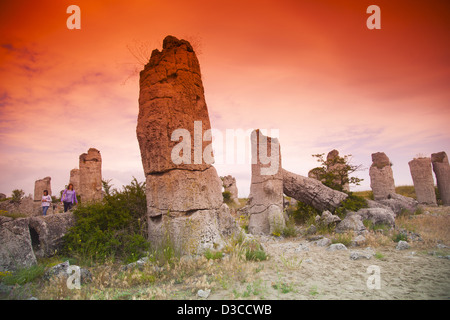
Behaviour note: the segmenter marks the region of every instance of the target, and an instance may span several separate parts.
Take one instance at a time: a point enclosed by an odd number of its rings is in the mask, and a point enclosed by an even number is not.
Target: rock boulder
[[[441,152],[437,153],[433,153],[431,156],[431,160],[434,172],[436,176],[437,184],[441,200],[443,205],[450,206],[450,170],[449,161],[447,156],[445,152]]]

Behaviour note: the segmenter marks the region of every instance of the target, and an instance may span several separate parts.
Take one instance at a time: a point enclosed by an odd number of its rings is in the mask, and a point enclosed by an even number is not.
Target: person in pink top
[[[70,183],[67,188],[67,189],[64,190],[61,199],[62,204],[63,202],[64,208],[64,212],[66,212],[69,210],[71,210],[73,205],[79,203],[77,202],[76,193],[74,189],[73,191],[73,184]]]

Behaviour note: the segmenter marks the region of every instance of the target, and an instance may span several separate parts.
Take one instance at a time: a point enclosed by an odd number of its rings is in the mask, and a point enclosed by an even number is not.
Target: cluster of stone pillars
[[[69,183],[73,184],[74,189],[80,197],[82,202],[98,201],[102,199],[102,160],[100,151],[94,148],[90,148],[87,153],[84,153],[79,156],[79,168],[72,169],[70,172],[70,176]]]
[[[428,157],[420,157],[414,159],[409,162],[410,170],[418,202],[422,204],[431,205],[437,205],[435,187],[432,171],[434,171],[436,178],[438,191],[443,205],[447,206],[450,205],[450,168],[448,158],[445,152],[439,152],[437,153],[433,153],[430,158]]]
[[[434,171],[437,182],[437,186],[443,205],[450,205],[450,168],[448,158],[445,152],[434,153],[429,157],[418,157],[408,162],[418,203],[426,205],[436,206],[437,202],[433,172]],[[391,195],[395,194],[395,185],[390,161],[386,154],[379,152],[372,154],[372,165],[369,173],[371,180],[371,186],[375,200],[381,200],[388,199]]]
[[[434,181],[432,171],[434,171],[436,178],[438,191],[443,205],[450,206],[450,168],[448,158],[445,152],[433,153],[430,158],[426,157],[415,158],[409,162],[410,169],[418,201],[421,203],[431,205],[437,205]]]
[[[73,186],[73,188],[80,197],[82,202],[97,201],[102,200],[102,160],[100,152],[94,148],[90,148],[87,153],[84,153],[79,156],[79,167],[70,171],[70,177],[69,181]],[[47,190],[49,195],[52,196],[51,177],[46,177],[35,181],[34,196],[34,201],[37,207],[40,207],[41,200],[44,190]]]

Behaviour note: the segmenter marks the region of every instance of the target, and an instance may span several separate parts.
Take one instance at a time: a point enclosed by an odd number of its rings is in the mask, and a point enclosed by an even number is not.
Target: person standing
[[[43,193],[43,195],[41,201],[42,205],[43,215],[46,216],[47,211],[49,208],[52,202],[52,198],[51,197],[48,193],[48,190],[44,190]]]
[[[61,199],[62,204],[63,202],[64,208],[64,212],[66,212],[69,210],[71,210],[73,205],[79,203],[77,202],[76,193],[74,189],[73,191],[73,185],[71,182],[65,190],[64,189]]]

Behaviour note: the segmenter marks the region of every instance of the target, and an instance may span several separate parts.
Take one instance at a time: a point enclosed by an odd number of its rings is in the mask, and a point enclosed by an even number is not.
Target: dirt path
[[[348,250],[330,251],[304,239],[292,240],[278,240],[270,238],[262,241],[271,258],[267,261],[255,263],[253,276],[251,280],[225,289],[214,290],[208,299],[364,299],[450,299],[450,260],[428,254],[429,250],[411,249],[399,251],[393,247],[381,248],[376,248],[377,257],[373,256],[369,259],[351,260],[350,251],[363,251],[364,248],[348,248]],[[367,280],[372,274],[366,273],[369,266],[379,267],[380,273],[380,289],[368,289]],[[301,245],[308,247],[309,251],[303,251],[295,250]]]

